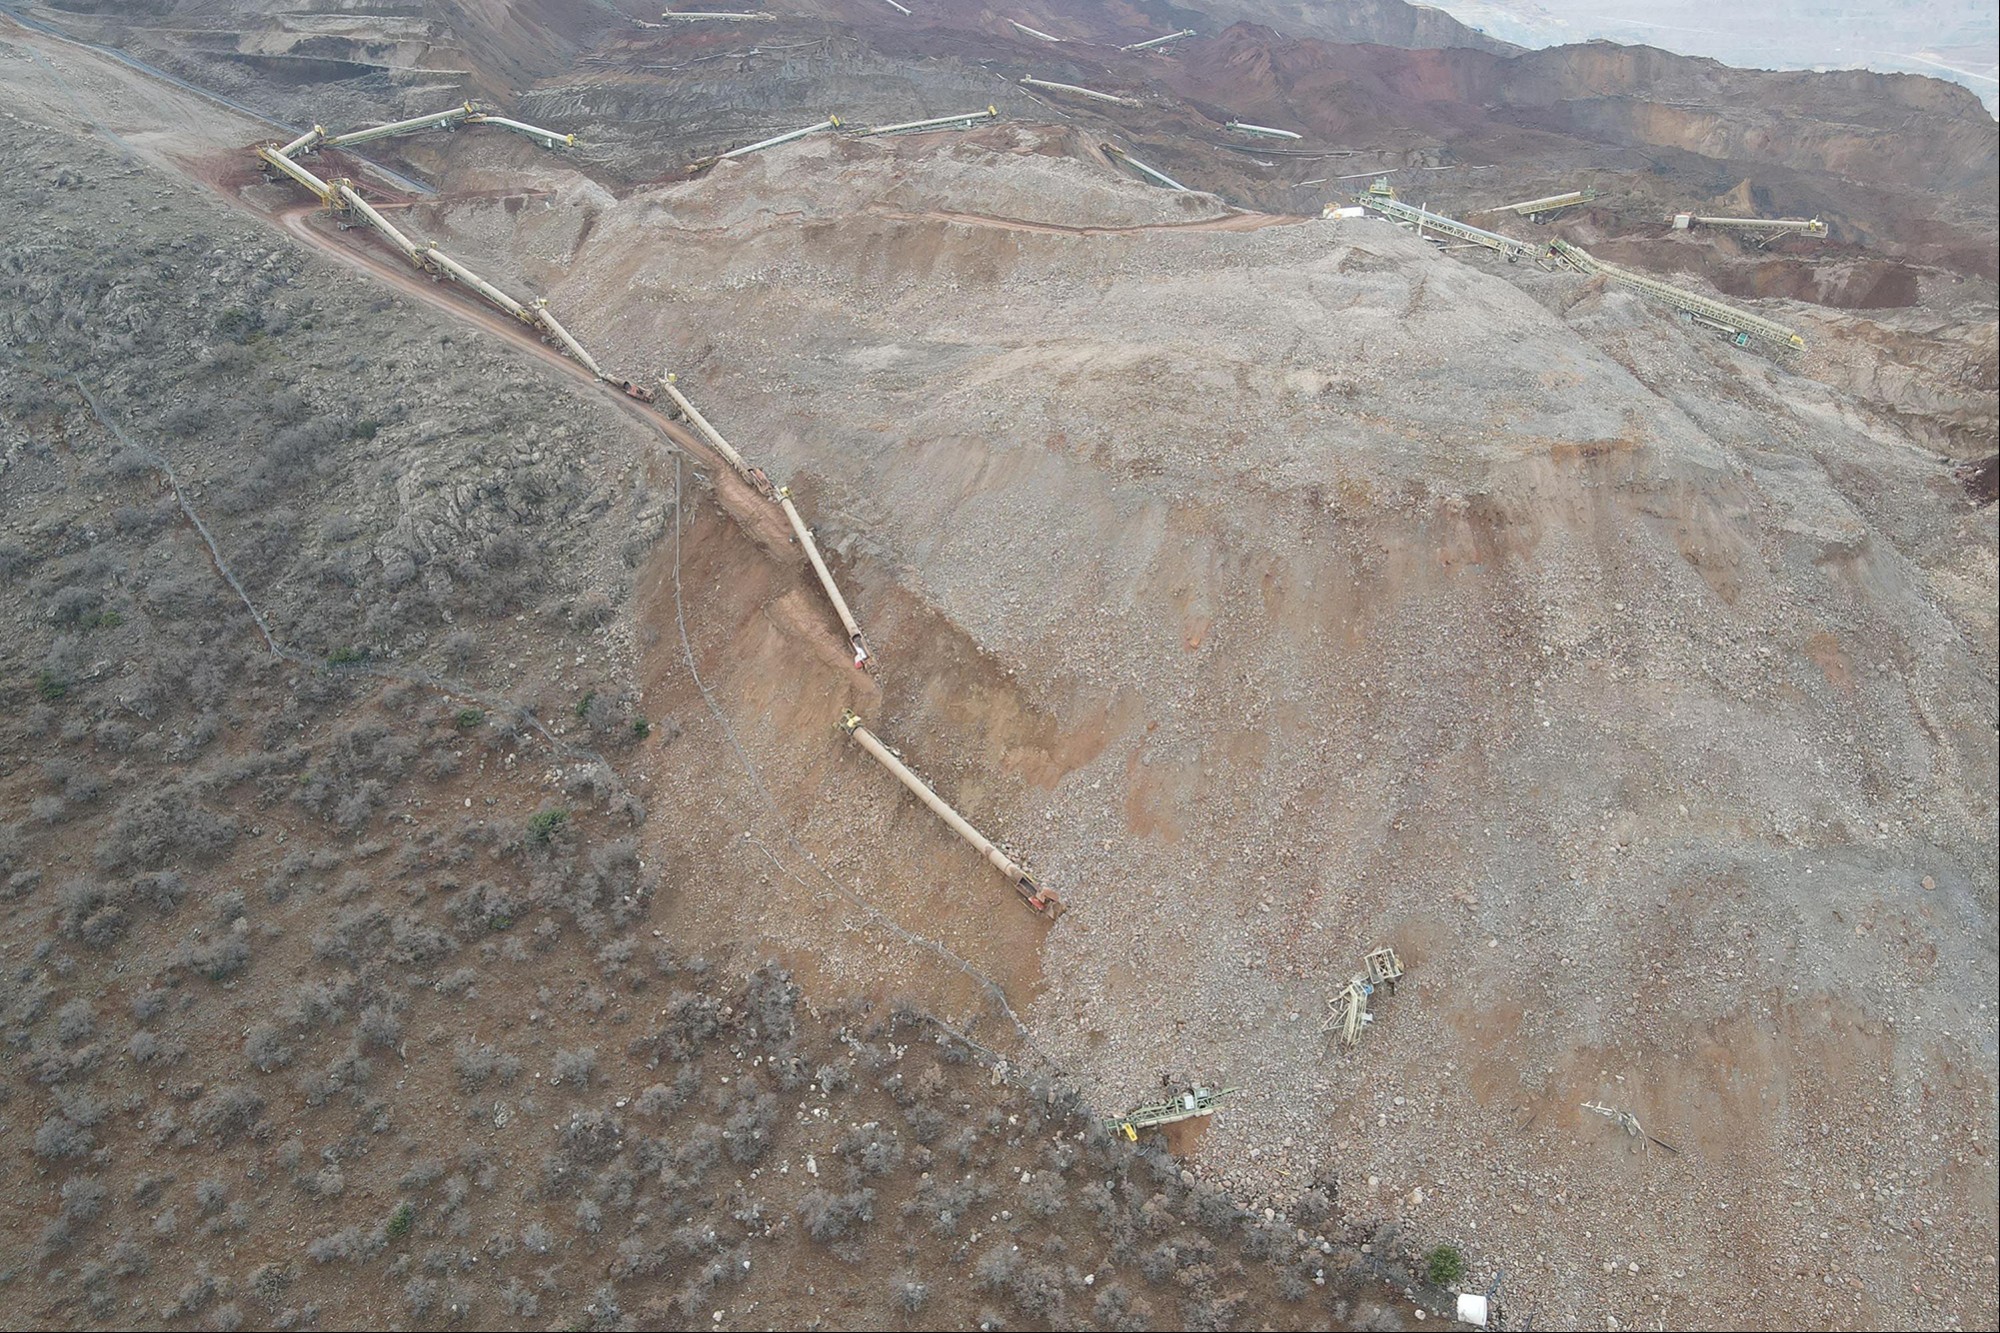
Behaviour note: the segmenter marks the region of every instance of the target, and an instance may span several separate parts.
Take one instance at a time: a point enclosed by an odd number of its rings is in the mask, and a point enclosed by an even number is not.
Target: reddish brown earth
[[[613,396],[506,320],[212,160],[197,175],[340,268],[340,281],[477,329],[482,388],[506,409],[454,409],[524,453],[554,434],[495,388],[531,379],[673,498],[667,538],[633,551],[611,643],[635,706],[663,720],[615,765],[654,814],[633,839],[674,889],[644,922],[686,951],[784,959],[829,1013],[830,1044],[868,1016],[836,1005],[910,1000],[1011,1063],[1050,1061],[1107,1100],[1229,1066],[1257,1079],[1217,1123],[1165,1136],[1190,1167],[1291,1209],[1322,1171],[1342,1187],[1343,1241],[1507,1255],[1519,1283],[1568,1317],[1812,1319],[1860,1326],[1982,1310],[1991,1290],[1991,125],[1923,81],[1722,71],[1657,52],[1343,48],[1244,24],[1214,32],[1181,55],[1040,44],[962,10],[905,25],[829,6],[751,38],[812,48],[791,82],[733,32],[658,33],[547,5],[456,11],[465,87],[590,126],[589,156],[553,160],[517,141],[411,141],[393,159],[443,183],[411,221],[525,289],[549,293],[619,363],[699,370],[734,431],[789,463],[881,656],[881,675],[849,667],[839,633],[777,515],[655,413]],[[1519,235],[1567,235],[1611,258],[1775,307],[1806,328],[1812,353],[1768,366],[1702,339],[1603,286],[1521,267],[1504,283],[1371,224],[1345,234],[1317,205],[1363,183],[1310,179],[1393,169],[1405,194],[1456,212],[1589,180],[1600,201]],[[873,114],[851,62],[906,94],[1007,102],[1004,124],[948,141],[819,141],[686,180],[682,166],[839,93]],[[853,707],[998,834],[1075,866],[1076,914],[1054,933],[835,728]],[[486,984],[510,1016],[532,1006],[535,1049],[593,1035],[603,978],[581,942]],[[1392,935],[1413,970],[1358,1054],[1314,1038],[1350,945]],[[1828,242],[1666,238],[1661,218],[1689,202],[1825,216]],[[98,77],[151,161],[248,138]],[[553,719],[578,705],[573,664],[539,608],[518,685]],[[1032,102],[1010,86],[1026,70],[1144,95],[1137,113]],[[1104,186],[1112,140],[1235,203]],[[762,1260],[731,1317],[799,1322],[828,1313]],[[864,1303],[861,1270],[796,1242],[781,1262]],[[1309,147],[1225,153],[1234,116],[1295,126]],[[1261,1292],[1239,1314],[1286,1327],[1344,1309]],[[1579,1103],[1627,1104],[1672,1146],[1626,1143]],[[904,1222],[905,1260],[947,1273],[967,1253]],[[434,1063],[410,1086],[454,1121],[476,1110]],[[288,974],[304,968],[297,906],[262,921]],[[447,784],[523,826],[539,792]],[[443,1035],[453,1022],[495,1039],[519,1018],[420,1004]],[[1074,611],[1023,648],[1013,618],[1079,595]],[[1075,19],[1067,35],[1133,36],[1125,9]],[[638,499],[593,530],[600,555],[638,524]],[[355,1167],[352,1197],[387,1203],[395,1176]],[[1129,581],[1114,652],[1090,639]],[[907,1109],[885,1084],[841,1114]],[[1120,571],[1102,553],[1147,542],[1148,563]],[[1498,338],[1533,337],[1543,359],[1517,365]]]

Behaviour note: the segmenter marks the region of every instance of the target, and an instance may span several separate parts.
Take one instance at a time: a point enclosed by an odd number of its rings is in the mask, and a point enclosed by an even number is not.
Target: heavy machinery
[[[1029,907],[1053,922],[1066,910],[1062,901],[970,824],[865,727],[861,718],[849,710],[844,710],[840,726],[845,733],[879,762],[954,831],[1006,877],[1011,885]]]
[[[1123,52],[1135,52],[1158,48],[1185,38],[1196,36],[1195,30],[1188,28],[1138,42],[1121,46],[1119,50]]]
[[[703,164],[738,158],[779,145],[797,140],[812,134],[827,130],[840,128],[842,123],[837,116],[831,113],[821,122],[722,153]]]
[[[463,124],[490,125],[527,137],[550,149],[575,146],[576,135],[561,133],[481,110],[475,102],[468,101],[458,106],[438,112],[329,136],[323,126],[315,125],[304,134],[276,150],[279,155],[291,159],[322,149],[352,147],[382,139],[437,129],[452,130]]]
[[[858,668],[872,671],[874,660],[858,623],[819,550],[815,534],[797,510],[788,487],[774,487],[764,470],[750,465],[678,388],[675,375],[668,373],[661,380],[676,415],[684,417],[734,471],[761,494],[779,505],[845,630]]]
[[[267,168],[267,176],[271,170],[282,174],[311,191],[322,203],[331,205],[335,196],[332,186],[298,164],[276,148],[268,146],[260,146],[254,151]]]
[[[1768,219],[1702,216],[1679,212],[1667,220],[1674,231],[1689,231],[1696,227],[1720,228],[1751,234],[1760,246],[1788,235],[1799,235],[1823,239],[1828,233],[1828,225],[1819,219]]]
[[[1136,108],[1143,104],[1137,99],[1111,94],[1074,85],[1043,80],[1025,76],[1018,81],[1023,85],[1051,91],[1067,93],[1117,105]]]
[[[1190,192],[1188,187],[1109,143],[1104,143],[1099,146],[1106,155],[1123,162],[1139,174],[1155,183],[1175,191]]]
[[[1419,239],[1426,239],[1426,231],[1496,251],[1513,263],[1524,257],[1537,257],[1541,252],[1540,247],[1480,228],[1399,200],[1385,177],[1379,177],[1366,191],[1355,197],[1358,203],[1396,221],[1413,226]],[[1335,204],[1323,211],[1322,217],[1334,216]]]
[[[652,390],[608,373],[548,309],[545,299],[526,305],[442,251],[433,241],[419,245],[392,223],[360,194],[353,180],[345,178],[323,180],[278,149],[264,144],[255,150],[267,172],[282,175],[312,192],[334,217],[343,230],[363,225],[373,228],[413,267],[438,279],[448,279],[471,290],[493,306],[538,331],[598,379],[637,401],[653,402]]]
[[[1791,328],[1724,303],[1597,259],[1578,247],[1561,240],[1550,242],[1550,253],[1566,265],[1587,276],[1600,276],[1672,306],[1693,321],[1726,333],[1737,346],[1748,346],[1754,338],[1784,350],[1803,351],[1806,345],[1802,337]]]
[[[866,670],[871,669],[872,657],[857,621],[841,593],[820,552],[813,530],[806,525],[792,500],[789,487],[777,487],[775,498],[791,526],[795,536],[819,579],[847,633],[850,647],[855,656],[854,667]]]
[[[1202,1086],[1192,1086],[1169,1100],[1139,1106],[1107,1122],[1114,1131],[1136,1143],[1139,1130],[1212,1114],[1216,1105],[1234,1093],[1235,1089],[1226,1088],[1216,1092]]]
[[[1303,135],[1291,131],[1232,120],[1224,125],[1227,130],[1243,133],[1252,136],[1296,141],[1302,139]]]
[[[1369,1010],[1369,1002],[1378,988],[1385,988],[1393,995],[1397,983],[1404,974],[1404,967],[1392,947],[1384,946],[1369,952],[1364,958],[1362,971],[1356,975],[1329,1001],[1330,1014],[1321,1031],[1339,1033],[1344,1046],[1352,1047],[1356,1044],[1364,1027],[1374,1019]]]
[[[996,120],[999,116],[996,106],[990,105],[985,110],[909,122],[872,127],[860,132],[857,137],[882,136],[938,130],[951,130],[968,129],[983,121]]]
[[[1596,190],[1588,188],[1479,210],[1474,215],[1508,212],[1534,223],[1544,222],[1566,209],[1596,198]]]

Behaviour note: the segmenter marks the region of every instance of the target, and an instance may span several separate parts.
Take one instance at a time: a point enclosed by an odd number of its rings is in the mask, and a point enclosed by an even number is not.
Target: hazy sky
[[[1968,86],[1993,110],[2000,86],[2000,7],[1988,0],[1755,0],[1725,5],[1712,0],[1426,0],[1463,21],[1503,40],[1536,47],[1600,37],[1627,43],[1642,43],[1747,67],[1780,68],[1859,67],[1882,71],[1932,74]]]

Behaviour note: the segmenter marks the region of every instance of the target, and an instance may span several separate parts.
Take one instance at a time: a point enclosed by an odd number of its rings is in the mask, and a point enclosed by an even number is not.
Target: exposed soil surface
[[[755,932],[720,929],[713,891],[754,900],[764,871],[729,848],[693,860],[655,851],[730,824],[692,793],[720,797],[793,861],[752,781],[711,769],[698,785],[675,781],[678,754],[716,743],[698,694],[668,703],[687,675],[645,686],[659,630],[684,614],[659,583],[720,577],[776,592],[798,579],[796,554],[697,472],[677,427],[587,381],[446,290],[410,285],[257,184],[222,202],[85,135],[15,118],[7,123],[4,496],[5,716],[0,857],[9,958],[0,1003],[8,1043],[0,1271],[26,1321],[49,1326],[871,1326],[1232,1324],[1247,1312],[1294,1327],[1403,1326],[1409,1310],[1319,1196],[1282,1223],[1246,1211],[1150,1144],[1130,1146],[1024,1052],[999,990],[961,986],[965,963],[859,900],[852,938],[910,978],[812,1004]],[[772,610],[772,631],[805,680],[856,678],[820,604],[792,595]],[[691,589],[685,616],[701,640],[720,610]],[[110,262],[136,265],[126,284],[91,284]]]
[[[1040,43],[986,10],[822,7],[766,24],[667,31],[550,3],[315,35],[275,10],[209,55],[173,6],[135,44],[292,118],[388,119],[478,90],[586,142],[568,156],[486,129],[392,141],[376,159],[431,189],[393,191],[330,153],[408,226],[523,299],[541,298],[617,374],[677,380],[737,447],[793,490],[878,656],[862,673],[781,514],[685,429],[240,165],[269,128],[54,37],[4,29],[0,79],[12,92],[7,591],[17,620],[8,827],[15,1172],[9,1270],[46,1320],[353,1321],[386,1270],[414,1320],[1110,1326],[1393,1322],[1449,1298],[1409,1277],[1442,1244],[1539,1324],[1992,1326],[2000,1234],[2000,943],[1995,906],[2000,626],[1992,120],[1964,92],[1916,78],[1754,74],[1631,48],[1509,53],[1394,5],[1354,7],[1380,47],[1266,5],[1167,54],[1117,52],[1159,21],[1131,10],[1018,12],[1067,41]],[[1380,170],[1409,198],[1455,214],[1589,184],[1597,197],[1548,224],[1483,217],[1511,235],[1562,238],[1798,328],[1808,350],[1777,359],[1576,273],[1427,244],[1379,218],[1320,218]],[[839,732],[848,708],[1072,908],[1051,927]],[[1005,116],[974,131],[877,140],[828,134],[690,172],[718,150],[824,117],[880,122],[993,103]],[[1097,1117],[1190,1083],[1235,1089],[1217,1116],[1119,1150]],[[1351,1051],[1323,1031],[1330,996],[1384,942],[1410,969]],[[251,1186],[185,1204],[139,1178],[141,1156],[210,1146]],[[1826,240],[1669,233],[1666,216],[1691,207],[1828,220]],[[210,519],[284,658],[211,581],[188,508]],[[180,469],[178,491],[65,386],[73,372]],[[1138,110],[1030,96],[1022,73],[1135,95]],[[1224,149],[1233,118],[1296,129],[1297,144]],[[1205,190],[1142,184],[1106,142]],[[411,1166],[445,1132],[469,1142],[458,1165]],[[227,680],[201,675],[194,642],[229,643]]]

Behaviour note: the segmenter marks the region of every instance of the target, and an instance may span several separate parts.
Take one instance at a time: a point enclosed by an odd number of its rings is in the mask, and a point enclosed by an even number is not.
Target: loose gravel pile
[[[1240,1089],[1191,1155],[1191,1169],[1277,1211],[1316,1180],[1337,1182],[1348,1223],[1459,1245],[1545,1321],[1985,1322],[1995,1293],[1994,525],[1892,421],[1809,372],[1738,350],[1626,294],[1490,259],[1447,257],[1376,219],[1229,231],[1184,228],[1173,198],[1063,159],[947,140],[930,160],[810,141],[566,220],[563,200],[510,221],[514,261],[600,343],[659,355],[748,454],[807,487],[863,617],[893,617],[879,727],[1032,860],[1077,910],[1047,937],[1030,1022],[1041,1048],[1114,1110],[1169,1076]],[[965,869],[946,880],[906,844],[927,834],[893,798],[827,807],[822,756],[776,792],[834,847],[863,831],[870,881],[963,898],[951,924],[972,960],[1009,906]],[[1396,945],[1412,974],[1351,1053],[1321,1033],[1328,998],[1368,948]],[[772,756],[839,743],[792,727],[818,705],[763,699],[738,720]],[[860,977],[878,964],[803,915],[777,930]],[[1672,1151],[1629,1138],[1584,1101],[1630,1111]],[[1010,220],[1140,230],[1087,236],[1024,230]],[[448,228],[489,228],[491,205],[443,213]],[[551,260],[545,235],[583,238]]]

